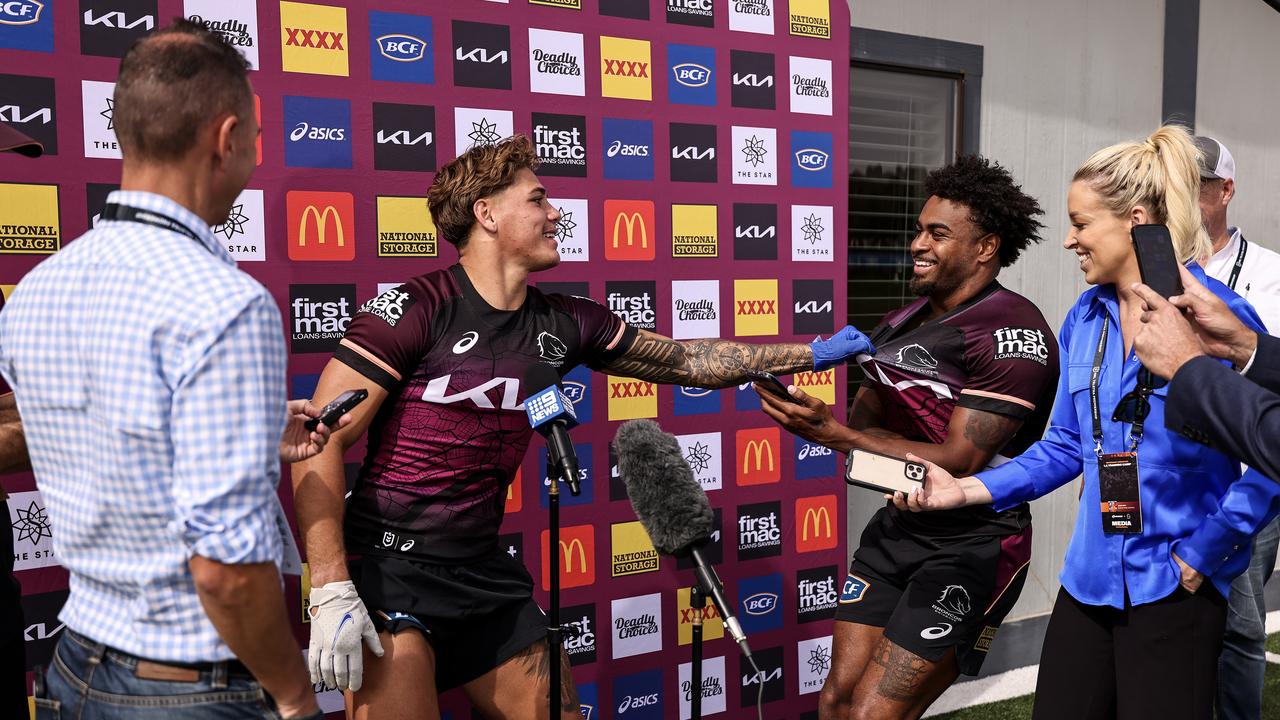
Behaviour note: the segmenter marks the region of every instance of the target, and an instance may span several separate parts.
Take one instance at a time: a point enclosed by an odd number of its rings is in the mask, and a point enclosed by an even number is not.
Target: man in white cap
[[[1280,331],[1280,255],[1259,245],[1247,241],[1239,228],[1228,225],[1227,209],[1235,194],[1235,161],[1228,149],[1215,138],[1198,136],[1193,139],[1201,154],[1200,172],[1201,184],[1199,200],[1203,222],[1213,244],[1213,254],[1201,261],[1207,274],[1226,284],[1251,303],[1270,332]],[[1259,720],[1266,661],[1264,645],[1266,609],[1264,587],[1275,566],[1280,535],[1280,517],[1257,533],[1250,567],[1232,584],[1224,643],[1219,663],[1217,714],[1218,720]]]

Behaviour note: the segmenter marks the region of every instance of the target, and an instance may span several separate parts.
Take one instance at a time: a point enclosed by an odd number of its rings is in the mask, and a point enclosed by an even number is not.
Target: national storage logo
[[[600,36],[601,76],[601,95],[607,97],[648,101],[652,99],[651,47],[649,41],[643,40],[605,36]]]
[[[618,523],[611,524],[611,576],[618,577],[653,572],[659,570],[659,558],[658,553],[643,526],[637,521]]]
[[[551,562],[560,562],[561,587],[565,589],[592,585],[595,581],[595,541],[594,526],[588,524],[561,528],[557,556],[553,561],[549,552],[549,531],[543,530],[540,535],[541,555],[541,581],[543,590],[549,590]]]
[[[744,336],[762,336],[778,334],[778,313],[777,309],[778,295],[776,279],[739,279],[734,281],[734,319],[735,335]]]
[[[61,233],[60,228],[58,185],[0,183],[0,254],[27,254],[46,255],[56,253],[60,248]]]
[[[837,504],[835,495],[798,498],[795,504],[796,542],[797,552],[810,552],[835,549],[838,544]]]
[[[789,12],[788,19],[790,35],[813,38],[831,39],[831,24],[829,0],[789,0]]]
[[[288,256],[291,260],[304,261],[351,261],[355,255],[355,228],[353,195],[343,192],[289,191],[286,196],[288,243]]]
[[[282,59],[282,69],[287,72],[293,72],[339,76],[349,76],[347,26],[347,8],[281,0],[280,5],[280,16]]]
[[[677,258],[686,257],[718,257],[717,205],[672,205],[672,256]]]
[[[629,261],[650,260],[655,259],[656,232],[653,201],[645,200],[604,200],[605,258],[609,260],[625,260]]]
[[[296,353],[329,353],[333,351],[346,331],[356,307],[356,292],[354,284],[291,284],[289,288],[291,335],[291,352]]]
[[[379,257],[437,257],[437,234],[427,206],[427,199],[422,197],[378,196],[376,200],[378,251]]]
[[[375,80],[430,84],[435,82],[434,44],[432,17],[377,11],[369,11],[371,77]]]

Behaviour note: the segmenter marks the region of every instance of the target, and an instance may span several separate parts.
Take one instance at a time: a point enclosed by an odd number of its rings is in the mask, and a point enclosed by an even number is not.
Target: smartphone
[[[345,391],[321,409],[319,417],[307,420],[303,426],[308,430],[315,430],[321,421],[332,430],[342,416],[354,408],[368,396],[367,390],[362,388]]]
[[[791,396],[786,386],[775,376],[767,371],[748,369],[743,373],[755,383],[767,392],[781,400],[795,404],[796,402],[795,398]]]
[[[1183,292],[1179,266],[1171,237],[1167,226],[1159,224],[1134,225],[1131,231],[1131,237],[1141,276],[1142,282],[1167,299]]]
[[[848,454],[845,479],[848,484],[887,493],[898,492],[908,493],[922,485],[926,475],[926,467],[921,463],[863,450],[854,450]]]

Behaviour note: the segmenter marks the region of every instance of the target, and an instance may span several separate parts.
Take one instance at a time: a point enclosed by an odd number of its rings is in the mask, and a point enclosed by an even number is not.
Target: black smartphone
[[[368,396],[367,390],[362,388],[345,391],[321,409],[319,417],[307,420],[303,426],[308,430],[315,430],[321,421],[332,430],[342,416],[354,408]]]
[[[1141,276],[1142,282],[1167,299],[1172,296],[1181,294],[1183,289],[1178,263],[1172,240],[1167,226],[1160,224],[1134,225],[1131,231],[1131,237]]]
[[[854,450],[848,454],[845,479],[848,484],[888,493],[899,492],[908,493],[912,490],[921,486],[926,476],[927,468],[921,463],[863,450]]]
[[[747,369],[743,373],[755,383],[775,397],[781,400],[792,403],[796,403],[795,399],[788,391],[787,386],[771,373],[761,370]]]

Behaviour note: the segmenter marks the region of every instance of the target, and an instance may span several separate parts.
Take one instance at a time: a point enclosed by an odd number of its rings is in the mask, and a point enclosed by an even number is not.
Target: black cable
[[[754,671],[753,677],[758,679],[757,706],[757,714],[758,720],[763,720],[763,709],[762,711],[764,685],[766,681],[766,676],[759,668],[753,657],[745,656]]]

